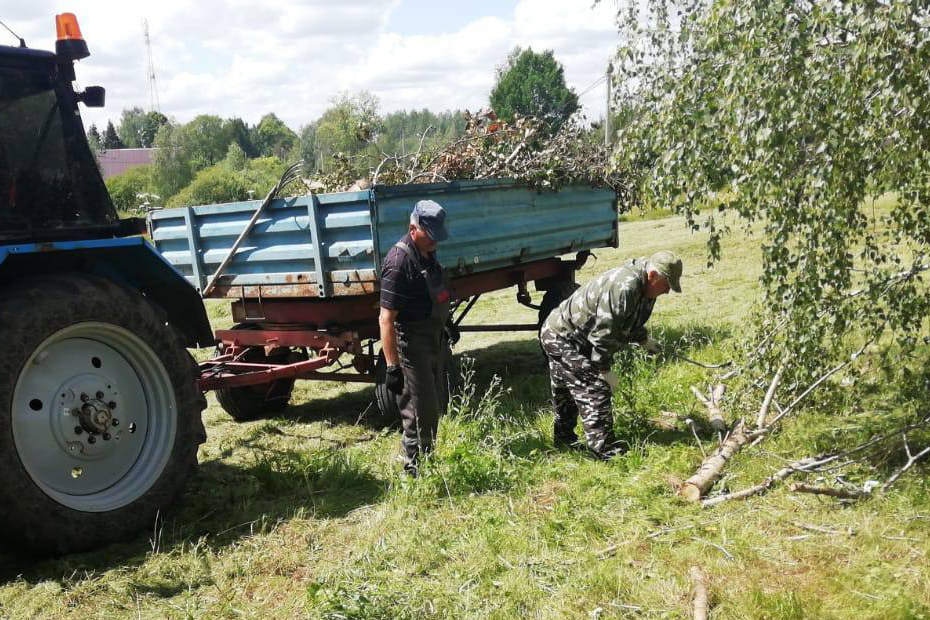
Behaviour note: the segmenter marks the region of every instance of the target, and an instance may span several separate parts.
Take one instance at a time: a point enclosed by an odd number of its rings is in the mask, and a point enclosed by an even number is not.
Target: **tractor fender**
[[[203,302],[195,288],[142,237],[128,237],[91,240],[46,242],[11,245],[0,245],[0,292],[4,286],[37,276],[67,272],[88,273],[111,280],[140,292],[166,312],[168,321],[183,334],[187,347],[206,347],[214,345],[214,339]]]

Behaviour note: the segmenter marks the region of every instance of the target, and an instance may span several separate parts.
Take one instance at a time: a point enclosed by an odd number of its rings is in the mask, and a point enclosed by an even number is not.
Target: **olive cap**
[[[683,271],[683,267],[681,259],[674,253],[668,250],[664,250],[655,253],[649,257],[648,262],[649,267],[665,277],[669,283],[671,289],[677,293],[681,293],[680,279]]]

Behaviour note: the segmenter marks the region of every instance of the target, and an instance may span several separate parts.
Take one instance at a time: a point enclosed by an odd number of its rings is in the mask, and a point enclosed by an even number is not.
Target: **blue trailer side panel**
[[[267,207],[223,274],[210,297],[335,297],[376,292],[381,261],[394,243],[406,233],[413,204],[422,199],[433,199],[445,207],[450,238],[439,246],[439,259],[455,276],[493,270],[556,256],[618,244],[616,198],[612,190],[581,186],[566,186],[557,191],[537,191],[504,179],[395,186],[375,186],[371,191],[322,194],[275,200]],[[261,202],[245,202],[156,211],[148,216],[150,232],[157,249],[199,290],[203,290]]]
[[[336,295],[345,283],[364,282],[373,287],[376,279],[368,192],[346,192],[275,200],[265,210],[218,282],[224,289],[300,285],[312,287],[315,296],[325,296],[331,289]],[[197,289],[202,290],[221,263],[261,201],[245,202],[156,211],[149,215],[150,232],[156,247]],[[217,296],[227,295],[222,289]]]
[[[434,199],[446,209],[449,238],[436,250],[440,262],[455,275],[486,271],[579,251],[614,245],[616,241],[617,214],[614,191],[586,186],[567,186],[556,192],[540,192],[505,180],[455,182],[416,186],[376,187],[375,192],[377,211],[377,245],[380,264],[393,244],[407,231],[410,213],[415,202],[422,199]]]

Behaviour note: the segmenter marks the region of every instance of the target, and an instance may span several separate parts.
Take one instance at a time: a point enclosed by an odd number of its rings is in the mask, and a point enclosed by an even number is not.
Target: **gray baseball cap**
[[[671,289],[677,293],[681,293],[680,279],[683,271],[683,267],[681,259],[674,253],[670,251],[664,250],[656,253],[649,257],[648,262],[649,266],[668,280]]]
[[[431,200],[420,200],[415,204],[412,215],[411,221],[425,231],[430,238],[437,242],[440,242],[448,238],[448,232],[445,226],[446,213],[442,206]]]

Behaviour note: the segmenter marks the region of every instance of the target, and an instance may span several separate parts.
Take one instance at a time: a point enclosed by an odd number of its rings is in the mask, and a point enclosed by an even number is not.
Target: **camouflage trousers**
[[[552,402],[555,414],[554,438],[557,443],[574,444],[579,440],[574,430],[580,413],[588,448],[598,458],[608,458],[619,450],[613,432],[613,420],[611,408],[611,389],[587,356],[580,352],[576,345],[560,337],[543,327],[540,333],[540,342],[548,360]]]

